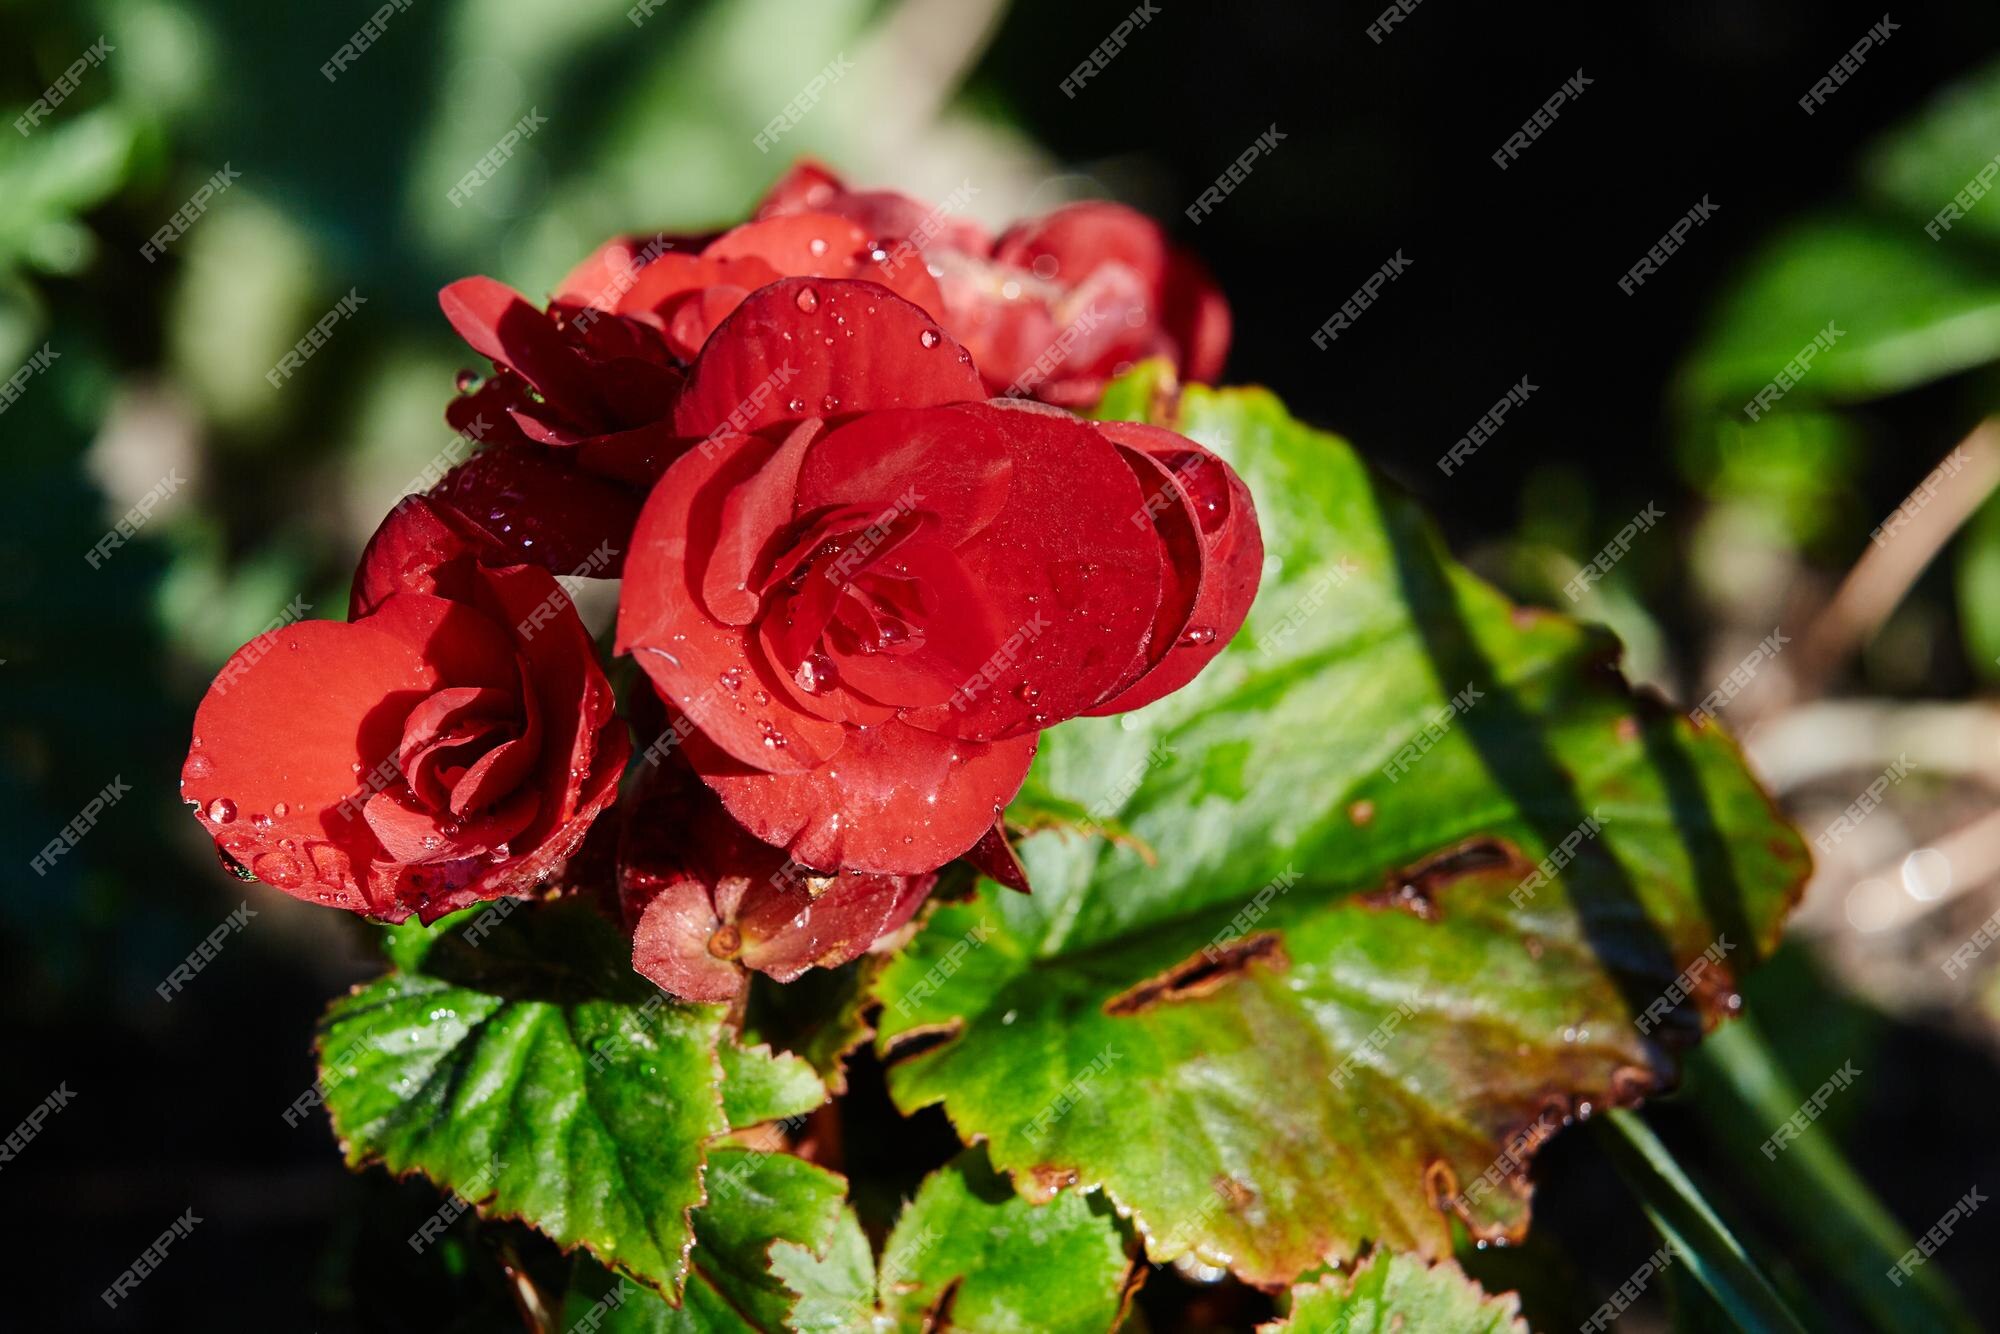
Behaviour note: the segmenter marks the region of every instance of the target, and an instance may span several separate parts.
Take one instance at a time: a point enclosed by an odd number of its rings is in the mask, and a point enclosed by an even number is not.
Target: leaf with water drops
[[[1069,723],[1045,736],[1034,783],[1130,830],[1124,843],[1053,827],[1023,842],[1032,898],[985,885],[973,901],[943,905],[875,984],[892,1093],[905,1111],[940,1102],[962,1135],[980,1138],[1029,1195],[1098,1186],[1131,1215],[1156,1262],[1189,1255],[1273,1287],[1373,1244],[1439,1258],[1451,1252],[1453,1213],[1480,1239],[1518,1238],[1528,1226],[1527,1162],[1573,1116],[1665,1086],[1677,1076],[1672,1049],[1733,1006],[1730,977],[1769,952],[1809,866],[1803,845],[1750,777],[1729,739],[1626,687],[1607,631],[1513,605],[1451,562],[1423,517],[1337,438],[1301,426],[1265,391],[1189,389],[1176,404],[1145,371],[1113,393],[1227,456],[1254,491],[1268,548],[1264,585],[1243,633],[1194,683],[1137,714]]]
[[[1520,1318],[1518,1298],[1512,1294],[1489,1296],[1450,1259],[1432,1266],[1407,1255],[1377,1252],[1350,1274],[1334,1274],[1315,1284],[1294,1288],[1289,1318],[1262,1326],[1259,1334],[1322,1334],[1326,1331],[1357,1334],[1528,1334],[1528,1325]]]
[[[582,1246],[611,1267],[653,1288],[678,1292],[693,1235],[688,1215],[703,1199],[702,1167],[710,1139],[727,1131],[717,1046],[723,1039],[723,1009],[675,1002],[630,971],[628,942],[584,901],[532,905],[509,900],[444,919],[428,929],[408,923],[388,933],[393,971],[334,1002],[322,1019],[318,1041],[325,1104],[350,1166],[378,1162],[397,1175],[420,1173],[492,1215],[522,1218],[565,1247]],[[772,1066],[745,1105],[788,1106],[798,1103],[806,1071]]]

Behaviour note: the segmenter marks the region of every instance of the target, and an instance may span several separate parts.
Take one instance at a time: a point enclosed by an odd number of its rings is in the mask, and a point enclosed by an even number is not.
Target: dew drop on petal
[[[225,824],[236,819],[237,808],[234,802],[227,798],[219,797],[211,802],[208,808],[209,818],[216,823]]]
[[[937,347],[941,341],[941,335],[937,329],[927,328],[920,333],[920,341],[922,346],[928,349]]]
[[[824,238],[814,237],[809,242],[809,252],[815,256],[824,255],[828,249],[828,243]]]
[[[796,295],[795,300],[797,307],[801,312],[810,313],[817,309],[819,299],[816,290],[808,286],[800,288]]]
[[[1184,646],[1195,647],[1203,646],[1213,642],[1216,637],[1215,627],[1205,626],[1191,626],[1180,636],[1179,643]]]

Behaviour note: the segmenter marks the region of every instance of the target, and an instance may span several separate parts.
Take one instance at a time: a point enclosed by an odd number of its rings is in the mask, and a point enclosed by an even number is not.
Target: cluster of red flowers
[[[218,677],[198,711],[182,789],[230,865],[292,894],[394,922],[536,889],[603,860],[635,937],[635,964],[678,996],[716,1000],[739,992],[748,966],[782,979],[852,958],[912,916],[943,865],[958,857],[1025,889],[999,823],[1047,725],[1140,707],[1190,681],[1239,628],[1258,584],[1263,552],[1251,497],[1226,463],[1168,430],[1073,417],[1130,363],[1161,355],[1198,380],[1218,374],[1228,340],[1228,312],[1209,279],[1146,218],[1114,204],[1073,205],[990,238],[968,221],[893,193],[855,192],[806,163],[775,186],[750,221],[714,236],[620,238],[568,275],[544,310],[490,278],[462,279],[440,294],[445,317],[496,373],[451,402],[446,418],[483,447],[430,491],[394,508],[361,556],[347,622],[299,622],[245,646]],[[626,701],[645,745],[638,765],[605,668],[555,573],[621,577],[615,651],[633,655],[656,694]]]

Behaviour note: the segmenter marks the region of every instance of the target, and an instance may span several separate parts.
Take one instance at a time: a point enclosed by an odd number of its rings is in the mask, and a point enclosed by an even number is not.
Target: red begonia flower
[[[1222,371],[1232,332],[1226,301],[1198,259],[1170,243],[1157,223],[1127,206],[1103,202],[1076,203],[1015,226],[993,243],[950,204],[930,208],[890,192],[851,192],[820,165],[806,161],[778,181],[757,212],[761,219],[807,212],[845,217],[868,233],[891,265],[915,248],[939,286],[943,308],[921,301],[972,354],[990,393],[1030,397],[1070,407],[1085,407],[1099,400],[1106,382],[1146,357],[1168,357],[1186,380],[1212,382]]]
[[[1263,559],[1251,499],[1221,459],[1169,431],[1087,422],[1041,404],[988,401],[970,358],[924,311],[871,282],[790,278],[758,290],[716,329],[695,365],[673,415],[676,433],[702,441],[669,467],[645,503],[627,560],[617,636],[691,728],[685,756],[748,831],[810,868],[921,875],[974,848],[1021,784],[1042,727],[1087,712],[1134,707],[1191,678],[1237,631]]]
[[[292,895],[396,922],[415,912],[427,921],[479,900],[528,891],[557,871],[613,797],[630,748],[607,681],[569,600],[547,570],[507,561],[493,537],[447,506],[419,497],[392,510],[361,557],[348,622],[304,621],[266,634],[237,652],[212,684],[198,710],[181,788],[229,864]]]
[[[669,755],[655,768],[648,769],[625,812],[618,859],[618,890],[633,941],[634,969],[671,993],[690,1001],[727,1001],[743,993],[751,969],[788,983],[812,966],[835,967],[860,956],[877,940],[907,923],[933,887],[935,874],[900,876],[848,871],[822,875],[793,862],[783,851],[747,834],[677,755]]]

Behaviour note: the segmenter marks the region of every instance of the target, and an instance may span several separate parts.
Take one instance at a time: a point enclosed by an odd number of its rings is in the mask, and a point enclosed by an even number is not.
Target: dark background
[[[315,69],[374,6],[0,4],[0,103],[24,105],[108,24],[122,47],[25,147],[0,130],[0,328],[10,369],[46,340],[65,356],[0,417],[0,977],[6,978],[0,1133],[61,1083],[76,1096],[0,1174],[10,1326],[465,1331],[516,1327],[478,1227],[419,1260],[402,1241],[438,1200],[431,1187],[345,1173],[321,1118],[288,1129],[279,1113],[312,1083],[311,1026],[328,996],[374,972],[368,929],[225,875],[174,797],[191,714],[210,673],[297,592],[333,615],[355,552],[392,490],[440,446],[452,346],[430,294],[472,270],[546,288],[559,244],[499,221],[413,214],[426,130],[462,94],[442,53],[481,49],[464,31],[515,25],[520,51],[559,50],[524,79],[549,115],[545,208],[601,230],[726,219],[784,165],[749,148],[748,133],[799,84],[787,74],[717,110],[699,82],[643,100],[623,95],[698,47],[719,6],[669,3],[635,30],[619,6],[415,3],[335,86]],[[1875,138],[1996,57],[2000,8],[1966,3],[1891,14],[1903,27],[1812,117],[1795,102],[1879,17],[1879,8],[1770,0],[1649,7],[1494,6],[1427,0],[1376,45],[1366,5],[1165,2],[1108,69],[1070,100],[1058,83],[1129,7],[1022,0],[1006,12],[949,106],[1023,145],[1058,193],[1081,178],[1158,214],[1211,264],[1234,306],[1237,334],[1228,379],[1269,383],[1301,417],[1335,428],[1427,501],[1459,553],[1520,596],[1569,609],[1523,551],[1562,547],[1574,567],[1649,500],[1669,513],[1670,539],[1633,553],[1617,609],[1654,647],[1638,670],[1678,695],[1698,695],[1719,631],[1686,569],[1706,512],[1758,498],[1720,494],[1700,465],[1704,421],[1679,379],[1722,295],[1794,219],[1861,206],[1856,165]],[[1803,1088],[1851,1049],[1872,1074],[1831,1116],[1854,1163],[1905,1227],[1919,1232],[1973,1182],[2000,1183],[1990,1109],[2000,1092],[1991,1001],[1893,1004],[1852,980],[1835,945],[1798,946],[1749,997]],[[1572,1326],[1656,1244],[1589,1133],[1572,1132],[1545,1153],[1530,1256],[1469,1256],[1492,1285],[1527,1284],[1530,1313]],[[1843,514],[1792,543],[1787,577],[1804,587],[1836,578],[1866,546],[1866,533],[1994,402],[1988,370],[1839,406],[1858,444],[1837,478]],[[1960,645],[1952,570],[1943,564],[1914,590],[1916,647],[1852,665],[1839,686],[1857,695],[1978,700],[1982,658]],[[1818,1288],[1839,1257],[1796,1253],[1785,1203],[1744,1189],[1711,1121],[1669,1100],[1654,1121],[1787,1280]],[[95,572],[79,559],[122,509],[103,441],[191,437],[191,497]],[[256,391],[274,353],[252,331],[263,292],[300,288],[279,350],[352,283],[372,304],[271,406],[214,385],[217,365],[240,359]],[[874,183],[941,192],[960,177],[939,135],[908,180],[864,136],[899,106],[893,87],[858,131],[811,125],[799,143]],[[863,1070],[849,1166],[919,1171],[906,1146],[947,1147],[937,1124],[898,1131]],[[1205,1295],[1159,1274],[1145,1304],[1159,1327],[1245,1327],[1269,1308],[1230,1287]],[[160,265],[138,259],[139,243],[225,158],[246,176]],[[1980,1215],[1939,1258],[1976,1312],[2000,1311],[1992,1216]],[[35,850],[115,774],[135,790],[46,878],[25,869]],[[205,1220],[128,1304],[109,1312],[95,1295],[185,1208]],[[1523,375],[1540,390],[1458,477],[1431,463]],[[171,1005],[153,986],[244,900],[260,914]],[[1180,211],[1271,123],[1287,137],[1198,228]],[[1703,195],[1720,209],[1634,297],[1615,280]],[[1393,251],[1413,264],[1327,352],[1309,336]],[[1592,84],[1505,173],[1488,156],[1578,68]],[[60,123],[91,118],[115,146],[64,143],[53,166],[35,157]],[[410,360],[445,373],[430,392],[381,388]],[[603,192],[567,156],[638,165]],[[1055,198],[993,189],[980,206],[1048,207]],[[744,62],[804,38],[772,21]],[[719,159],[688,148],[717,119],[731,126]],[[1658,1292],[1629,1328],[1664,1327]],[[636,211],[665,198],[695,217]],[[558,8],[609,15],[557,23]]]

